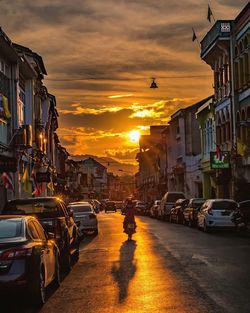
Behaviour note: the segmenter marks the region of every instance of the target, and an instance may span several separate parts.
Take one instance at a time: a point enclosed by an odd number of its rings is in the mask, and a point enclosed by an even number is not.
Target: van
[[[185,196],[183,192],[166,192],[162,199],[161,200],[159,207],[158,216],[160,219],[164,219],[169,220],[171,210],[175,202],[179,199],[185,199]]]

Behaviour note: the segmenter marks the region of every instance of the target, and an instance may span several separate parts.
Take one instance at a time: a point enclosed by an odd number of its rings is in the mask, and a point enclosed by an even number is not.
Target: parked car
[[[185,199],[185,196],[183,192],[167,192],[163,197],[161,200],[161,202],[158,209],[158,218],[162,219],[169,220],[171,210],[175,202],[179,199]]]
[[[183,220],[183,224],[190,226],[196,226],[197,224],[197,216],[200,209],[206,200],[202,198],[194,198],[190,199],[188,204],[183,213],[184,218]]]
[[[92,205],[95,212],[95,213],[99,213],[101,209],[101,202],[100,202],[96,199],[92,199],[87,201]]]
[[[114,201],[108,201],[107,203],[106,201],[105,212],[105,213],[108,212],[117,212],[117,210],[116,205]]]
[[[154,218],[157,218],[158,216],[158,210],[161,200],[155,200],[153,206],[151,206],[150,211],[150,216]]]
[[[94,209],[92,205],[88,202],[78,202],[80,203],[74,202],[76,203],[69,203],[68,208],[73,214],[75,222],[78,224],[79,236],[83,236],[85,232],[89,231],[93,231],[96,234],[98,234],[98,223],[96,214]]]
[[[172,223],[174,222],[178,224],[183,224],[184,216],[183,218],[183,213],[188,204],[189,200],[187,199],[178,199],[175,203],[173,207],[170,212],[170,217],[169,221]]]
[[[54,240],[48,239],[50,238],[36,218],[29,216],[2,216],[0,218],[0,245],[1,249],[0,254],[0,290],[12,293],[13,291],[23,292],[25,296],[28,296],[30,300],[34,300],[39,305],[45,304],[46,299],[46,288],[53,280],[58,286],[60,283],[60,273],[59,250]]]
[[[238,204],[234,201],[229,199],[211,199],[205,201],[198,213],[198,220],[197,224],[198,228],[203,229],[204,232],[207,232],[213,228],[226,228],[235,227],[234,223],[232,222],[232,218],[233,214],[237,208]]]
[[[140,215],[144,215],[146,214],[147,204],[141,201],[137,201],[135,205],[135,210],[136,214]]]
[[[53,233],[55,240],[60,252],[60,259],[62,267],[68,272],[71,269],[73,257],[78,260],[79,252],[79,247],[78,228],[73,218],[73,214],[67,211],[65,203],[57,197],[38,197],[36,198],[18,199],[7,202],[1,214],[12,215],[31,215],[37,218],[47,232]]]
[[[246,201],[239,202],[239,210],[243,218],[245,223],[247,224],[245,225],[249,225],[250,223],[250,200],[244,200]]]

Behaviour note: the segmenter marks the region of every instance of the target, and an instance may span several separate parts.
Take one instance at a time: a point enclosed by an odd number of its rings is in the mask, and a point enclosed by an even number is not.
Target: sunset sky
[[[207,64],[200,60],[198,44],[192,41],[192,26],[200,40],[212,26],[206,19],[208,1],[201,0],[73,0],[69,1],[57,0],[0,0],[0,25],[12,41],[27,46],[42,56],[48,73],[45,83],[51,93],[55,95],[60,116],[58,133],[62,143],[71,154],[93,154],[101,156],[110,156],[124,162],[133,162],[138,144],[131,131],[140,131],[147,134],[149,125],[166,124],[170,115],[180,108],[196,102],[212,94],[212,73]],[[234,19],[248,1],[244,0],[210,0],[210,4],[216,19]],[[159,89],[150,89],[151,77],[156,77]]]

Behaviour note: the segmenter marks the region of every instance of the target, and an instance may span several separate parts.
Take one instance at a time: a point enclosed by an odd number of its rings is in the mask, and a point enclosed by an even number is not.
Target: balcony
[[[226,47],[229,46],[230,35],[231,35],[233,25],[231,20],[218,20],[202,40],[201,43],[201,58],[205,60],[207,63],[207,56],[216,49],[220,49],[225,44]],[[219,48],[217,44],[219,42],[220,42],[220,46]]]

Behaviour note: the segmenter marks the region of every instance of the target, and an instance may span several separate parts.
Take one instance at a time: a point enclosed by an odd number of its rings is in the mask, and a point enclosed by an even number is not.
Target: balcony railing
[[[230,38],[230,36],[232,29],[232,21],[230,20],[218,20],[220,21],[216,21],[216,23],[214,25],[202,40],[201,43],[201,58],[202,58],[209,48],[215,43],[217,39],[221,38],[222,39]]]

